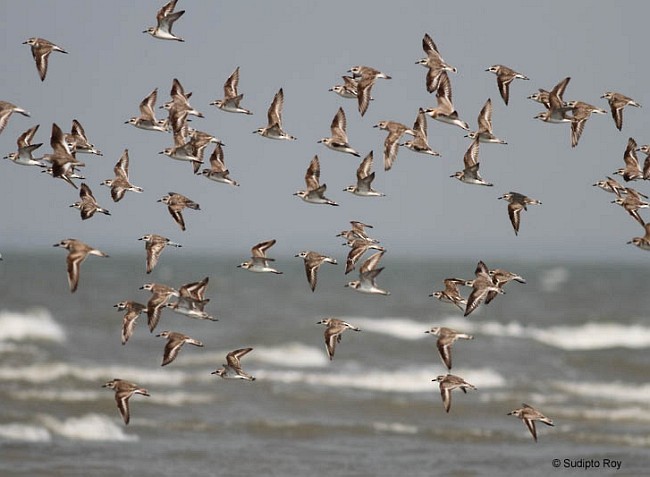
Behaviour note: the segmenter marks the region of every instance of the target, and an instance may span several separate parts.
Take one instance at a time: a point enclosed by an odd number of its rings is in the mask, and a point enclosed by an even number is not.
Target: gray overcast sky
[[[185,245],[190,250],[246,256],[251,245],[264,239],[277,238],[275,257],[307,249],[341,254],[336,234],[353,218],[375,225],[373,233],[394,254],[501,256],[547,258],[583,255],[628,260],[644,259],[643,252],[625,242],[643,233],[641,227],[619,207],[609,202],[615,197],[590,185],[620,167],[628,136],[643,144],[650,141],[646,22],[650,8],[648,2],[504,2],[353,2],[345,1],[201,2],[180,0],[177,9],[188,10],[173,29],[186,43],[155,40],[141,31],[155,24],[155,13],[162,3],[124,0],[47,2],[25,0],[0,2],[1,34],[0,55],[6,66],[0,80],[0,98],[30,110],[31,119],[15,114],[0,137],[1,155],[15,150],[16,137],[35,123],[41,126],[34,141],[45,143],[39,152],[48,153],[52,121],[67,131],[76,117],[104,156],[79,155],[87,165],[83,172],[99,203],[113,213],[81,222],[78,211],[67,207],[79,197],[70,186],[32,169],[1,161],[0,190],[2,201],[0,247],[5,254],[16,247],[45,249],[65,237],[76,237],[109,252],[142,250],[137,238],[146,233],[157,232]],[[420,43],[425,32],[432,36],[444,58],[458,68],[458,74],[450,74],[456,108],[473,129],[484,100],[492,97],[494,133],[510,142],[507,146],[481,145],[481,174],[496,185],[491,188],[465,185],[448,176],[462,168],[462,157],[469,143],[462,130],[429,119],[429,142],[443,157],[433,158],[401,148],[393,169],[385,174],[381,161],[384,132],[371,127],[383,118],[413,124],[418,108],[435,106],[435,96],[425,92],[425,69],[414,63],[424,55]],[[190,165],[156,154],[172,143],[172,136],[135,129],[123,121],[138,114],[138,102],[158,86],[159,104],[167,99],[174,76],[192,93],[191,104],[206,115],[191,124],[225,141],[225,160],[239,189],[192,176]],[[564,99],[579,99],[607,109],[604,90],[620,91],[646,107],[625,109],[623,132],[617,131],[610,116],[591,117],[577,149],[571,150],[568,125],[548,125],[532,119],[542,108],[525,97],[540,88],[549,89],[566,75],[572,77]],[[328,150],[316,140],[329,135],[329,125],[339,105],[346,110],[350,143],[363,154],[375,150],[376,188],[388,196],[366,200],[341,191],[353,182],[358,159]],[[393,76],[392,81],[377,80],[368,113],[361,119],[354,100],[345,100],[328,91],[353,64],[371,65]],[[291,194],[304,186],[304,171],[315,153],[321,158],[321,181],[340,208],[305,204]],[[143,195],[130,193],[116,205],[100,182],[113,176],[112,168],[125,147],[130,150],[132,182],[145,188]],[[266,110],[279,87],[285,91],[284,126],[297,142],[272,141],[250,133],[266,123]],[[219,111],[208,103],[222,95],[222,84],[237,65],[241,68],[240,91],[254,116],[236,115]],[[46,82],[40,82],[28,46],[21,43],[34,35],[45,38],[68,50],[68,55],[52,53]],[[523,214],[519,238],[515,236],[499,196],[512,189],[543,201]],[[202,211],[185,211],[187,231],[182,233],[158,199],[168,191],[180,192],[200,203]],[[495,63],[505,64],[532,78],[512,83],[509,107],[499,97],[494,75],[483,70]],[[634,184],[641,192],[650,193],[647,183]]]

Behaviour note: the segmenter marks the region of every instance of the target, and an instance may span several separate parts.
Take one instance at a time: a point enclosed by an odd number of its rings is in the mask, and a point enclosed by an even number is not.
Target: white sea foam
[[[302,383],[317,386],[358,389],[385,392],[402,392],[407,393],[430,392],[437,389],[437,384],[431,382],[435,375],[429,367],[422,367],[397,370],[372,370],[353,372],[324,374],[299,371],[273,371],[259,370],[256,374],[258,378],[288,384]],[[481,369],[460,369],[458,374],[478,388],[494,388],[503,387],[506,382],[505,378],[495,371],[488,368]]]
[[[252,345],[254,350],[241,359],[243,363],[265,363],[277,366],[292,368],[318,368],[327,366],[329,361],[321,348],[310,346],[296,342],[290,342],[274,346],[262,346]],[[225,355],[233,349],[225,349],[212,352],[183,356],[183,363],[188,366],[194,366],[207,364],[214,368],[219,366],[225,362]],[[247,365],[243,364],[244,369]]]
[[[427,336],[423,333],[429,328],[426,323],[421,322],[406,318],[395,318],[391,317],[383,318],[353,317],[346,317],[345,320],[367,332],[386,335],[406,340],[417,340]]]
[[[427,335],[423,332],[433,325],[445,326],[469,333],[534,340],[552,347],[568,350],[590,350],[616,348],[618,347],[636,349],[650,347],[650,327],[639,325],[629,325],[617,323],[588,323],[572,326],[555,326],[544,328],[530,326],[514,321],[506,323],[471,320],[461,317],[449,317],[426,324],[407,318],[359,318],[348,318],[353,323],[367,331],[407,340],[424,339]]]
[[[126,442],[139,440],[138,436],[125,433],[124,426],[116,424],[115,419],[99,414],[92,413],[77,417],[73,417],[61,420],[49,415],[42,415],[38,416],[43,425],[53,434],[59,435],[71,440],[80,441],[113,441]]]
[[[48,442],[52,440],[51,433],[46,428],[29,424],[15,423],[9,423],[7,424],[0,425],[0,439],[13,441],[34,442]]]
[[[372,426],[375,431],[383,433],[403,434],[412,435],[418,433],[418,427],[410,425],[406,425],[401,423],[373,422]]]
[[[558,417],[585,419],[586,420],[605,421],[603,420],[619,422],[622,421],[641,422],[646,423],[650,422],[650,410],[644,407],[638,406],[631,406],[611,408],[603,408],[605,407],[594,408],[591,406],[587,408],[579,407],[568,407],[564,405],[555,410],[553,414]]]
[[[64,330],[53,318],[48,310],[44,308],[34,308],[24,312],[20,312],[5,310],[0,311],[0,329],[3,331],[0,334],[0,341],[17,341],[38,340],[58,342],[64,342],[66,338]]]
[[[584,382],[562,381],[556,381],[552,384],[564,392],[571,394],[590,398],[612,400],[619,402],[631,402],[648,403],[650,400],[650,384],[641,384],[617,382]]]
[[[174,386],[195,378],[193,374],[181,371],[155,368],[140,368],[114,365],[102,366],[83,366],[58,362],[36,364],[22,367],[10,366],[0,368],[0,381],[21,381],[33,383],[46,383],[65,378],[72,378],[84,381],[97,382],[102,384],[107,380],[115,378],[125,379],[130,381],[146,383],[150,385],[154,384],[158,386]]]
[[[555,292],[559,290],[561,286],[567,282],[569,278],[569,272],[567,268],[561,267],[556,267],[541,271],[539,279],[542,291],[549,293]]]

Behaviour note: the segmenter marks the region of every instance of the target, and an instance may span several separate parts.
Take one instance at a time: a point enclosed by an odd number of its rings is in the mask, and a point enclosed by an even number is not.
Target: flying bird
[[[442,72],[450,71],[451,72],[456,73],[457,69],[445,62],[439,53],[436,45],[428,33],[426,33],[422,40],[422,46],[424,51],[428,56],[419,60],[416,63],[428,68],[426,79],[426,89],[430,94],[438,89]]]
[[[67,273],[70,291],[74,293],[77,289],[80,275],[80,266],[89,254],[101,257],[109,257],[109,255],[84,243],[76,239],[69,238],[60,241],[59,243],[52,245],[55,247],[60,247],[68,250],[68,255],[66,260],[67,266]]]
[[[555,426],[552,420],[546,417],[530,405],[523,403],[523,407],[513,410],[506,415],[513,415],[523,420],[524,423],[530,432],[535,442],[537,442],[537,437],[535,421],[539,421],[549,426]]]
[[[83,183],[82,182],[79,195],[81,200],[69,206],[79,209],[82,220],[90,219],[97,211],[106,215],[111,215],[109,211],[99,206],[96,200],[87,184]]]
[[[168,206],[168,211],[176,222],[184,232],[186,229],[184,219],[182,215],[182,210],[189,208],[195,210],[200,210],[200,205],[183,195],[173,192],[168,193],[156,202],[162,202]]]
[[[120,379],[114,379],[101,386],[115,390],[115,399],[120,413],[126,425],[128,425],[130,420],[129,404],[128,402],[132,395],[139,394],[146,396],[150,396],[148,390],[130,382]]]
[[[336,318],[326,318],[316,323],[327,326],[324,333],[326,347],[329,359],[332,360],[334,356],[336,344],[341,342],[341,336],[344,331],[349,329],[355,331],[361,331],[358,327],[354,326],[347,322]]]
[[[226,356],[226,364],[224,364],[219,368],[211,373],[216,375],[224,379],[241,379],[250,381],[254,381],[256,378],[243,371],[241,365],[241,358],[254,349],[250,347],[235,350],[230,352]]]
[[[485,71],[494,73],[497,78],[497,84],[500,94],[506,105],[508,105],[509,99],[509,91],[510,83],[516,79],[529,80],[529,78],[522,74],[506,66],[497,64],[486,69]]]
[[[174,12],[175,7],[178,0],[172,0],[158,10],[156,15],[157,25],[154,27],[150,27],[142,33],[149,33],[152,37],[165,40],[175,40],[180,42],[184,42],[184,39],[173,34],[172,31],[173,24],[186,12],[182,10]]]
[[[518,235],[520,223],[521,210],[527,210],[527,205],[542,205],[541,201],[534,199],[532,199],[522,194],[515,192],[509,192],[498,198],[508,201],[508,214],[516,235]]]
[[[303,258],[307,279],[311,288],[312,292],[314,292],[317,284],[317,272],[321,265],[325,262],[336,265],[337,261],[333,258],[313,251],[302,251],[295,255],[296,258]]]
[[[238,93],[239,73],[239,65],[228,78],[224,84],[223,88],[224,92],[224,98],[216,100],[210,103],[211,104],[224,111],[234,113],[241,113],[249,115],[253,115],[251,111],[240,106],[240,103],[244,95]]]
[[[31,50],[41,81],[44,81],[47,73],[49,55],[54,51],[55,51],[67,54],[68,52],[48,40],[42,38],[32,37],[22,43],[31,46]]]

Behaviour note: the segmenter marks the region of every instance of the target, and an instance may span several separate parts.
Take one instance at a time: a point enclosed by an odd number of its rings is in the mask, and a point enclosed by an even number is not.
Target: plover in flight
[[[360,158],[360,154],[349,145],[346,129],[347,123],[345,113],[342,107],[339,108],[332,121],[330,127],[331,133],[331,137],[327,138],[327,137],[320,139],[318,142],[335,151],[351,154]]]
[[[269,266],[269,262],[275,260],[266,256],[266,251],[276,243],[275,239],[261,242],[252,247],[251,252],[251,260],[244,262],[237,266],[238,267],[252,272],[263,273],[269,273],[281,274],[284,273]]]
[[[238,93],[239,71],[239,65],[229,77],[224,84],[223,88],[224,92],[224,98],[213,101],[210,104],[224,111],[234,113],[241,113],[249,115],[253,115],[251,111],[240,106],[240,103],[244,95]]]
[[[283,140],[296,140],[297,138],[285,132],[282,128],[282,113],[284,98],[283,89],[282,88],[276,93],[267,113],[267,127],[259,128],[253,132],[270,139]]]
[[[468,302],[460,295],[459,286],[468,286],[466,280],[455,278],[447,278],[443,280],[445,286],[444,290],[434,292],[428,295],[436,298],[441,301],[450,303],[456,306],[462,311],[464,311],[464,306]]]
[[[100,184],[110,187],[112,199],[116,202],[120,201],[125,195],[126,191],[130,191],[142,194],[143,190],[141,187],[132,185],[129,180],[129,158],[128,149],[125,149],[120,158],[114,167],[115,178],[105,180]]]
[[[90,219],[97,211],[106,215],[111,215],[109,211],[99,206],[90,189],[87,184],[83,183],[82,182],[79,195],[81,200],[69,206],[79,209],[82,220]]]
[[[239,183],[229,177],[229,171],[224,162],[224,156],[223,149],[221,144],[217,144],[209,159],[210,167],[202,170],[202,175],[211,180],[234,186],[239,186]]]
[[[348,329],[355,331],[361,331],[360,329],[342,320],[335,318],[326,318],[316,323],[327,326],[324,333],[325,342],[328,355],[330,360],[332,360],[334,356],[336,344],[341,342],[341,336],[344,331]]]
[[[14,112],[22,114],[23,116],[30,117],[30,113],[22,108],[19,107],[9,102],[5,101],[0,101],[0,132],[1,134],[7,124],[9,119]]]
[[[177,301],[173,303],[167,303],[167,307],[173,311],[191,318],[198,319],[204,319],[212,321],[219,321],[204,311],[204,307],[211,301],[205,298],[205,291],[208,285],[209,277],[206,277],[200,281],[188,283],[181,286],[178,290],[179,295]]]
[[[536,115],[535,118],[548,123],[557,123],[572,122],[572,117],[567,114],[573,109],[565,104],[563,100],[563,95],[570,80],[570,77],[566,77],[557,84],[550,92],[548,96],[548,105],[545,104],[547,110]]]
[[[632,99],[620,93],[607,91],[600,97],[608,100],[613,118],[616,126],[619,131],[622,129],[623,119],[623,108],[628,105],[641,108],[641,105]]]
[[[467,316],[475,310],[487,297],[490,292],[494,292],[500,294],[504,294],[505,292],[495,284],[491,276],[487,267],[483,261],[479,261],[475,270],[475,278],[472,282],[472,290],[467,299],[467,303],[464,316]]]
[[[165,40],[174,40],[182,42],[185,40],[173,34],[172,31],[173,24],[186,12],[182,10],[174,12],[175,7],[178,0],[172,0],[158,10],[156,15],[157,25],[154,27],[150,27],[142,33],[149,33],[152,37]]]
[[[613,174],[622,176],[626,182],[643,179],[643,173],[636,152],[638,150],[636,141],[630,137],[626,146],[623,159],[625,164],[625,167],[617,169]]]
[[[327,188],[326,184],[320,185],[319,181],[320,173],[320,163],[317,155],[315,155],[307,169],[305,176],[306,189],[298,191],[293,194],[306,202],[314,204],[323,204],[327,205],[338,206],[336,202],[329,199],[324,195]]]
[[[155,116],[155,104],[157,100],[157,88],[155,88],[149,95],[142,100],[139,106],[140,116],[131,118],[124,124],[130,124],[138,128],[151,131],[169,132],[168,120],[157,120]]]
[[[103,257],[109,257],[109,255],[82,242],[75,239],[69,238],[60,241],[59,243],[52,245],[55,247],[61,247],[68,250],[68,255],[66,260],[68,281],[71,292],[75,292],[78,286],[80,274],[80,269],[81,263],[86,259],[88,255],[93,255]]]
[[[479,142],[488,143],[507,144],[507,142],[495,136],[492,131],[492,105],[491,100],[489,97],[478,116],[478,130],[470,132],[465,136],[473,139],[478,138]]]
[[[355,240],[361,240],[366,241],[372,243],[378,243],[379,241],[368,236],[365,230],[367,228],[373,228],[373,226],[371,225],[360,222],[361,221],[352,220],[350,222],[351,226],[351,230],[345,230],[336,235],[338,237],[343,237],[348,241],[348,245],[352,245],[349,243]]]
[[[537,92],[527,96],[527,99],[537,102],[543,105],[548,109],[550,106],[549,98],[550,92],[544,89],[539,88]]]
[[[423,36],[422,45],[424,51],[428,56],[419,60],[416,63],[428,68],[426,79],[426,87],[428,92],[431,93],[437,90],[440,82],[441,73],[444,71],[457,72],[456,68],[446,63],[439,53],[436,45],[428,33]]]
[[[650,251],[650,222],[643,225],[645,233],[643,237],[635,237],[626,243],[628,244],[633,244],[639,248],[646,251]]]
[[[537,442],[537,437],[535,421],[539,421],[544,423],[549,426],[555,426],[552,420],[546,417],[533,407],[523,402],[523,407],[513,410],[506,415],[513,415],[523,420],[524,423],[530,432],[535,442]]]
[[[493,184],[486,181],[480,176],[479,171],[480,164],[478,160],[479,150],[479,141],[476,137],[470,145],[465,153],[463,158],[464,168],[462,171],[458,171],[449,177],[455,178],[467,184],[487,186],[493,186]]]
[[[648,202],[643,201],[642,196],[639,192],[634,189],[627,187],[629,188],[625,188],[625,196],[616,198],[612,203],[615,203],[622,206],[628,213],[632,217],[643,226],[645,227],[645,221],[641,217],[637,209],[650,207]]]
[[[502,269],[492,269],[494,270],[489,270],[489,274],[493,282],[498,288],[502,288],[511,281],[516,281],[523,284],[527,283],[525,279],[519,275],[515,273]],[[489,291],[487,295],[485,300],[485,304],[489,304],[494,298],[498,293],[493,291]]]
[[[186,230],[185,223],[181,212],[183,209],[188,208],[195,210],[200,210],[200,205],[183,195],[174,192],[170,192],[157,201],[166,204],[169,212],[176,222],[184,232]]]
[[[571,107],[572,116],[571,129],[571,143],[572,147],[576,147],[583,132],[587,119],[589,119],[592,113],[601,114],[606,114],[607,112],[603,109],[591,105],[581,101],[566,101],[566,106]]]
[[[52,164],[51,169],[52,176],[56,178],[60,178],[64,180],[76,189],[77,185],[72,180],[76,168],[84,166],[85,164],[77,160],[64,138],[64,134],[57,124],[53,122],[50,140],[50,144],[53,151],[52,154],[43,155],[43,159],[48,161]]]
[[[373,160],[373,151],[370,151],[366,157],[362,161],[357,169],[356,174],[357,181],[355,185],[351,185],[342,190],[358,196],[367,197],[382,197],[386,195],[377,191],[372,188],[372,183],[375,178],[375,172],[371,172]]]
[[[165,330],[155,336],[166,338],[167,342],[165,346],[161,366],[165,366],[174,361],[178,354],[182,346],[186,343],[188,343],[198,347],[204,347],[202,342],[182,333]]]
[[[74,153],[94,154],[102,157],[102,152],[89,142],[87,136],[83,127],[77,119],[73,119],[70,133],[65,135],[64,138],[67,143],[71,145],[71,148]]]
[[[477,388],[463,379],[457,376],[451,374],[441,375],[431,381],[438,381],[444,407],[447,413],[449,413],[451,404],[451,391],[455,389],[461,389],[465,394],[469,388],[470,389],[476,390]]]
[[[418,153],[428,154],[434,156],[440,156],[439,152],[433,150],[428,143],[427,128],[428,126],[424,110],[420,107],[412,130],[415,134],[413,139],[400,144],[398,145],[406,147],[411,150]]]
[[[18,137],[17,142],[18,149],[17,152],[13,152],[4,157],[4,159],[8,159],[19,165],[30,166],[36,166],[44,168],[48,167],[39,160],[41,159],[34,159],[33,154],[34,151],[42,146],[42,143],[32,144],[33,138],[40,125],[36,125],[26,131]]]
[[[527,210],[527,205],[542,205],[541,201],[534,199],[532,199],[522,194],[515,192],[509,192],[498,198],[508,201],[508,214],[516,235],[518,235],[520,223],[521,210]]]
[[[354,79],[357,79],[357,93],[358,109],[361,115],[364,116],[368,108],[371,98],[371,91],[376,79],[378,78],[391,79],[391,77],[374,68],[366,66],[354,66],[347,71],[352,73]]]
[[[192,115],[200,118],[204,117],[203,113],[197,110],[190,105],[189,100],[192,94],[191,92],[186,92],[180,82],[177,78],[173,78],[170,93],[171,100],[163,104],[159,108],[169,110],[170,119],[175,113],[181,113],[185,112],[189,115]]]
[[[317,284],[317,272],[321,265],[325,262],[336,265],[337,261],[333,258],[313,251],[300,251],[295,257],[304,259],[304,263],[307,279],[311,288],[312,292],[314,292]]]
[[[605,180],[600,180],[592,185],[599,187],[607,192],[613,193],[620,197],[625,193],[625,187],[617,181],[611,177],[607,176]]]
[[[437,108],[429,108],[425,109],[425,114],[436,120],[457,126],[467,131],[470,129],[468,123],[458,117],[459,115],[454,106],[452,100],[452,90],[450,81],[446,72],[442,71],[438,89],[436,93],[437,104]]]
[[[146,283],[139,289],[151,291],[152,295],[147,304],[148,327],[151,333],[156,328],[161,316],[162,310],[171,297],[179,297],[179,292],[173,288],[164,284],[154,283]]]
[[[459,339],[473,340],[474,337],[465,333],[462,333],[447,327],[432,327],[431,329],[424,332],[438,336],[436,345],[441,359],[443,363],[448,369],[450,371],[452,367],[451,346],[452,348],[453,343]]]
[[[346,267],[345,274],[350,273],[355,267],[358,261],[368,250],[372,250],[385,251],[385,249],[374,242],[366,240],[360,239],[355,239],[350,242],[350,250],[347,256],[346,261]]]
[[[348,282],[345,286],[362,293],[371,294],[390,295],[390,292],[379,288],[376,284],[376,278],[385,267],[377,268],[378,264],[385,252],[385,250],[377,252],[364,261],[359,270],[359,280]]]
[[[182,245],[174,242],[167,238],[157,234],[148,234],[138,239],[145,242],[146,258],[146,273],[149,274],[155,267],[162,252],[166,246],[178,247],[182,247]]]
[[[393,121],[386,121],[384,120],[372,126],[388,132],[384,142],[383,158],[384,160],[384,170],[387,171],[391,169],[393,164],[396,159],[400,140],[404,134],[416,135],[415,131],[414,131],[407,126],[401,123]]]
[[[128,425],[130,418],[129,406],[128,402],[130,397],[134,394],[140,394],[146,396],[150,396],[148,390],[130,382],[120,379],[114,379],[101,386],[104,387],[109,388],[115,391],[115,399],[120,413],[126,425]]]
[[[113,305],[119,311],[126,311],[123,318],[121,337],[122,345],[125,345],[133,333],[137,319],[141,313],[146,312],[147,306],[134,301],[124,301],[117,304]]]
[[[486,69],[485,71],[495,73],[497,80],[497,84],[500,94],[506,105],[508,105],[509,99],[509,91],[510,83],[515,79],[529,80],[529,78],[522,74],[517,72],[510,68],[503,65],[496,64]]]
[[[254,381],[256,378],[243,371],[241,365],[241,358],[254,349],[250,347],[235,350],[230,352],[226,356],[226,363],[211,373],[216,375],[224,379],[241,379],[250,381]]]
[[[66,54],[68,52],[51,42],[42,38],[33,37],[22,43],[31,45],[31,50],[41,81],[44,81],[47,73],[49,55],[54,51],[60,52]]]
[[[372,67],[360,65],[354,66],[349,69],[348,72],[352,73],[354,78],[365,77],[369,77],[387,79],[391,79],[392,77]]]
[[[342,76],[344,84],[340,85],[336,85],[329,89],[328,91],[334,92],[343,98],[350,99],[356,99],[358,96],[358,80],[350,76]],[[373,98],[368,99],[373,101]]]

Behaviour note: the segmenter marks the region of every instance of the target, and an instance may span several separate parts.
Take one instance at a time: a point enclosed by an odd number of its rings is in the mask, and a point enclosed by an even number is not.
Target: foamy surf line
[[[639,325],[628,325],[616,323],[589,323],[573,326],[559,326],[544,328],[525,325],[518,322],[501,323],[490,321],[479,321],[456,317],[448,317],[441,320],[431,320],[428,324],[407,318],[384,318],[346,317],[345,319],[368,332],[382,334],[405,340],[419,340],[427,336],[424,332],[432,326],[446,326],[463,332],[493,336],[530,339],[552,347],[573,351],[618,348],[641,349],[650,347],[650,327]]]
[[[0,329],[2,329],[0,336],[0,341],[23,341],[32,340],[51,341],[61,343],[66,340],[66,336],[62,326],[57,323],[47,309],[43,308],[37,308],[21,312],[5,310],[0,311]]]
[[[21,423],[17,422],[0,425],[0,440],[27,442],[49,442],[53,440],[53,436],[60,436],[73,441],[101,441],[130,442],[139,440],[138,436],[127,434],[124,428],[107,416],[92,413],[79,417],[73,417],[61,420],[49,415],[37,415],[36,420],[40,423]]]
[[[259,380],[266,380],[288,384],[303,384],[336,388],[344,388],[384,392],[417,393],[429,393],[438,389],[438,384],[431,381],[437,376],[428,366],[418,368],[408,368],[397,370],[370,370],[363,372],[311,373],[303,371],[278,371],[260,370],[255,374]],[[506,380],[500,373],[488,368],[479,369],[459,369],[457,374],[480,389],[491,388],[500,388],[506,386]]]

